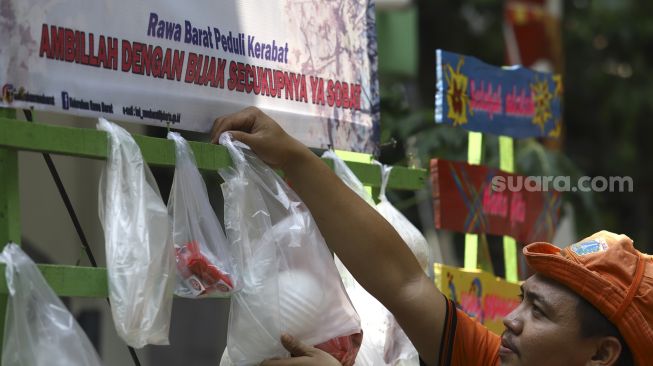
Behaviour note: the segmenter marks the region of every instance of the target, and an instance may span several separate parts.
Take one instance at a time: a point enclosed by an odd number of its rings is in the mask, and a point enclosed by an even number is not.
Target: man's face
[[[579,300],[576,294],[560,284],[539,275],[535,275],[527,280],[522,287],[523,302],[503,320],[506,328],[503,334],[500,356],[502,366],[519,366],[523,365],[534,366],[577,366],[585,365],[592,357],[595,351],[590,341],[582,338],[580,334],[580,324],[577,318],[577,307]]]

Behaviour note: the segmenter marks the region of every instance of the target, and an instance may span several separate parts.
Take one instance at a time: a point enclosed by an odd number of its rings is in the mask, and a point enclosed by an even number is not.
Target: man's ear
[[[622,344],[616,337],[608,336],[606,337],[601,337],[596,340],[596,347],[595,352],[591,359],[587,364],[587,366],[611,366],[615,365],[622,351]]]

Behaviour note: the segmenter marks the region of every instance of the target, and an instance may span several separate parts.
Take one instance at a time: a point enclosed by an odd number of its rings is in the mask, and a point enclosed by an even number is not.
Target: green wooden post
[[[505,265],[505,276],[506,280],[514,283],[518,282],[517,257],[517,248],[516,241],[513,237],[507,236],[503,236],[504,261]],[[499,139],[500,161],[500,169],[510,173],[514,173],[514,142],[513,138],[506,136],[500,136]]]
[[[478,234],[467,233],[465,237],[465,243],[464,266],[465,269],[472,269],[474,270],[478,268],[478,246],[479,242]],[[482,133],[476,132],[468,132],[468,163],[472,165],[480,165],[482,160],[483,146],[483,137]]]
[[[4,248],[7,243],[11,241],[19,244],[21,238],[19,196],[18,173],[18,156],[17,151],[12,149],[0,148],[0,247]],[[0,345],[3,344],[4,329],[7,304],[7,294],[0,294]],[[5,109],[0,109],[0,117],[15,118],[15,110]],[[0,348],[0,358],[2,351]]]

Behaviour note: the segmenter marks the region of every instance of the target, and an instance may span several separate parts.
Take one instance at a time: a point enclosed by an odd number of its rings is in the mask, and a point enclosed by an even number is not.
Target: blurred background
[[[646,122],[653,111],[653,25],[653,2],[625,0],[493,0],[441,1],[377,0],[376,16],[378,40],[379,81],[381,92],[381,148],[379,160],[386,164],[403,165],[428,169],[428,161],[434,157],[465,161],[467,157],[467,132],[459,128],[436,126],[434,122],[435,50],[439,48],[475,57],[494,65],[522,64],[538,69],[562,74],[564,83],[564,127],[559,140],[525,139],[515,141],[516,172],[523,175],[606,176],[627,176],[633,178],[634,192],[613,193],[569,192],[563,195],[562,217],[554,242],[559,245],[567,245],[600,229],[629,234],[641,251],[653,252],[652,210],[653,172],[645,163],[653,154],[653,144],[645,139],[653,135],[653,125]],[[21,210],[24,248],[37,262],[88,265],[62,202],[39,153],[20,152]],[[225,346],[229,301],[222,298],[199,301],[175,299],[170,347],[147,347],[137,352],[143,365],[216,365]],[[105,264],[102,230],[97,217],[97,185],[103,161],[53,156],[78,215],[100,264]],[[436,251],[433,259],[450,265],[463,266],[464,234],[434,230],[430,188],[415,192],[389,191],[389,200],[420,228]],[[105,300],[74,298],[67,301],[107,365],[132,365],[126,347],[117,336]],[[83,127],[94,126],[95,120],[53,114],[35,113],[36,121]],[[497,136],[485,135],[484,165],[499,167]],[[173,169],[153,169],[166,201],[172,179]],[[219,211],[222,204],[217,175],[205,177],[214,207]],[[163,137],[166,131],[161,128],[122,124],[132,132]],[[501,252],[492,254],[496,275],[502,276]],[[500,247],[500,237],[488,237],[491,252]],[[206,136],[185,134],[191,140],[206,140]]]
[[[618,0],[563,0],[495,1],[489,0],[400,2],[384,7],[389,1],[378,1],[377,24],[379,43],[379,68],[382,103],[382,162],[424,166],[432,156],[466,161],[467,133],[462,129],[437,126],[433,123],[435,64],[434,50],[438,48],[476,57],[492,65],[522,64],[542,71],[562,73],[564,85],[563,109],[564,127],[559,140],[525,139],[515,141],[516,173],[525,175],[606,176],[630,176],[633,181],[633,192],[567,192],[563,196],[562,220],[568,235],[558,236],[564,246],[566,237],[574,234],[577,240],[601,229],[628,234],[640,250],[652,252],[652,188],[653,170],[647,168],[645,161],[653,155],[653,145],[646,140],[653,135],[653,126],[647,122],[653,111],[653,54],[649,51],[653,46],[653,3],[646,1]],[[497,137],[487,136],[485,150],[484,165],[499,166]],[[429,195],[416,198],[395,193],[395,198],[414,220],[417,216],[416,203],[428,200]],[[462,245],[456,245],[457,258],[461,257]]]

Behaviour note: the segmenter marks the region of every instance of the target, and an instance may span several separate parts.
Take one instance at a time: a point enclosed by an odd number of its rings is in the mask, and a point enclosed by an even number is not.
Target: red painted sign
[[[529,185],[520,186],[509,183],[528,181],[524,177],[487,167],[433,158],[431,162],[431,180],[432,184],[435,224],[436,228],[469,233],[483,233],[495,235],[510,235],[523,244],[538,241],[550,241],[554,235],[559,217],[561,201],[561,192],[540,189]]]

